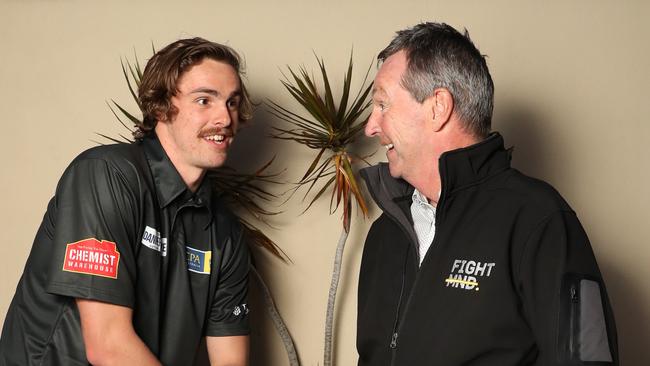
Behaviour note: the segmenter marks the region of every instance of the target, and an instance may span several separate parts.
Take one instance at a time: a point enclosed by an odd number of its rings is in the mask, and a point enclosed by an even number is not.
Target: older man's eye
[[[375,107],[376,108],[383,112],[386,108],[386,104],[382,101],[378,100],[373,100],[373,102],[372,102]]]

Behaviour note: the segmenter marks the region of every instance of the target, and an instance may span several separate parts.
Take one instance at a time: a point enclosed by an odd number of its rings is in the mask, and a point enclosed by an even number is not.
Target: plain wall
[[[357,69],[355,86],[380,49],[386,45],[396,31],[424,20],[444,21],[458,28],[467,27],[482,53],[486,54],[496,87],[494,129],[504,134],[508,146],[515,145],[514,166],[530,175],[549,181],[559,190],[577,212],[592,241],[616,315],[622,364],[627,365],[650,365],[646,339],[650,338],[650,253],[648,238],[650,197],[648,159],[650,84],[650,4],[646,1],[384,1],[188,1],[184,2],[140,1],[1,0],[0,5],[0,108],[2,112],[0,153],[2,198],[0,218],[0,321],[4,319],[37,228],[62,171],[79,152],[103,140],[96,132],[114,136],[126,132],[115,120],[105,103],[112,98],[134,110],[120,67],[120,57],[148,59],[152,43],[159,48],[181,37],[200,36],[233,46],[246,58],[249,88],[259,102],[269,98],[298,110],[279,82],[286,64],[318,70],[312,51],[323,57],[338,88],[352,47]],[[322,199],[303,216],[300,198],[278,208],[284,212],[272,220],[277,229],[265,230],[294,261],[286,265],[262,252],[255,254],[296,343],[303,365],[322,364],[322,340],[326,301],[335,246],[341,229],[340,212],[328,215],[329,199]],[[301,177],[316,152],[292,143],[265,139],[270,124],[276,123],[261,106],[252,125],[241,133],[233,153],[233,165],[249,171],[275,155],[277,171],[287,168],[281,179],[293,182]],[[355,365],[356,283],[364,237],[371,220],[355,216],[347,247],[337,306],[335,357],[338,365]],[[253,365],[286,365],[284,350],[266,315],[254,299]],[[367,141],[360,151],[375,152],[372,162],[385,160],[384,151],[373,141]],[[378,208],[371,207],[372,219],[378,215]],[[283,187],[269,187],[279,193]]]

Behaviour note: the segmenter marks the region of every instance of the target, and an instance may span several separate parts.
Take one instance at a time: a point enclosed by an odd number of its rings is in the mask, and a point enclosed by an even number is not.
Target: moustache
[[[203,138],[204,137],[216,135],[222,135],[226,137],[232,137],[234,136],[234,132],[232,129],[228,128],[208,128],[203,130],[199,133],[199,137]]]

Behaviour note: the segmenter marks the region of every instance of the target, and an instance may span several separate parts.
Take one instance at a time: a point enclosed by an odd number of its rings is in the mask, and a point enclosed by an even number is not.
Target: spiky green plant
[[[258,221],[268,225],[266,217],[280,213],[263,208],[263,203],[268,203],[277,198],[276,195],[263,188],[263,184],[280,184],[277,179],[278,173],[269,173],[268,169],[275,159],[271,159],[254,173],[249,174],[237,172],[233,167],[223,167],[208,171],[208,175],[214,184],[214,189],[226,204],[235,211],[244,211]],[[300,366],[294,343],[288,330],[275,305],[269,289],[255,265],[255,258],[253,257],[252,273],[261,287],[262,295],[266,308],[285,347],[290,366]],[[259,247],[268,251],[276,257],[285,262],[290,260],[278,245],[262,231],[245,219],[238,217],[246,234],[247,242],[250,247]],[[132,97],[141,110],[140,102],[136,92],[142,77],[142,70],[136,54],[134,64],[126,60],[121,61],[122,72]],[[139,138],[137,126],[141,124],[141,120],[112,99],[108,106],[115,117],[135,138]],[[118,135],[122,140],[99,133],[98,135],[117,143],[133,143],[133,139],[122,134]],[[153,54],[156,51],[152,46]]]
[[[373,83],[367,83],[370,70],[370,65],[355,98],[350,103],[352,79],[353,58],[351,53],[347,71],[344,76],[340,100],[336,105],[324,61],[316,55],[322,80],[323,90],[319,90],[316,80],[302,67],[296,72],[288,66],[289,75],[281,82],[291,95],[306,110],[308,117],[290,110],[273,101],[269,101],[270,113],[289,124],[288,128],[275,127],[274,137],[299,143],[317,151],[316,156],[296,185],[292,194],[302,187],[307,186],[303,201],[319,181],[324,182],[312,197],[303,213],[330,188],[330,214],[336,211],[339,206],[343,204],[343,228],[337,246],[328,300],[325,329],[324,352],[324,366],[332,366],[332,340],[335,303],[341,269],[344,248],[350,228],[353,200],[365,218],[368,214],[367,205],[352,166],[355,161],[365,161],[365,157],[360,157],[350,152],[350,148],[358,136],[363,132],[367,119],[362,117],[372,102],[368,99]]]

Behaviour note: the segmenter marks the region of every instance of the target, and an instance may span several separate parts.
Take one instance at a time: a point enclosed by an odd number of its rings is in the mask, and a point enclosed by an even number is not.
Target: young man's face
[[[206,58],[183,73],[178,81],[177,92],[170,100],[177,110],[177,114],[169,121],[159,121],[156,126],[156,132],[168,156],[186,182],[203,174],[206,170],[224,165],[230,145],[237,130],[239,119],[238,112],[241,99],[241,84],[236,70],[228,64]]]
[[[386,147],[390,172],[393,177],[400,177],[410,182],[419,175],[424,168],[431,164],[425,160],[432,158],[432,146],[431,142],[433,130],[429,122],[434,117],[428,103],[420,103],[412,96],[410,92],[402,87],[401,80],[408,63],[405,52],[400,51],[387,58],[376,75],[373,92],[373,107],[365,131],[366,135],[370,137],[378,137],[382,145]]]

